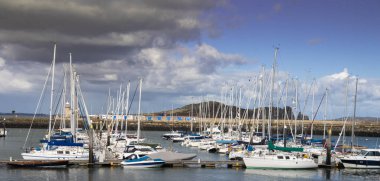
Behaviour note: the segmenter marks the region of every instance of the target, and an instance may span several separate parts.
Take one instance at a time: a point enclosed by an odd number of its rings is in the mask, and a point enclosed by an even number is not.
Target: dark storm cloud
[[[149,47],[171,47],[178,42],[200,40],[201,30],[212,26],[213,22],[206,22],[201,17],[210,10],[219,6],[213,0],[194,0],[190,1],[184,0],[140,0],[124,1],[120,0],[102,1],[78,1],[22,0],[12,1],[0,0],[0,27],[1,56],[6,59],[17,60],[26,60],[46,62],[51,61],[51,42],[57,42],[61,53],[75,52],[77,58],[83,62],[94,62],[106,59],[121,59],[134,50]],[[57,61],[64,61],[63,57]],[[68,56],[60,54],[58,56]]]

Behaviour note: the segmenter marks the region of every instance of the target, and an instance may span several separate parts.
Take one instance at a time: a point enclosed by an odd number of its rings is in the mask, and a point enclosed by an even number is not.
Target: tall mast
[[[126,113],[125,122],[125,136],[127,136],[127,132],[128,124],[127,125],[128,121],[129,107],[129,101],[130,85],[130,81],[128,81],[127,88],[127,92],[126,105],[125,109]]]
[[[297,133],[297,129],[298,113],[298,79],[296,79],[295,86],[296,93],[294,94],[296,94],[295,97],[295,112],[296,110],[295,115],[295,126],[294,137],[294,141],[296,141]]]
[[[285,104],[284,114],[283,123],[283,141],[285,144],[285,139],[287,139],[287,137],[286,128],[287,128],[285,120],[289,120],[287,111],[288,95],[288,85],[289,77],[287,77],[285,84],[285,102],[284,100]],[[291,124],[289,127],[291,128]]]
[[[75,91],[75,87],[74,76],[72,64],[72,55],[73,54],[69,53],[70,63],[70,97],[70,107],[71,111],[70,118],[70,126],[72,135],[75,135],[75,129],[76,131],[75,124]]]
[[[262,123],[262,136],[264,140],[265,137],[265,122],[263,110],[264,110],[262,102],[263,96],[263,83],[264,75],[265,71],[263,66],[262,68],[262,72],[260,76],[260,80],[259,95],[259,108],[258,119],[260,119],[260,115],[261,115]]]
[[[65,125],[66,119],[66,96],[67,82],[66,78],[67,74],[67,67],[68,66],[64,65],[64,78],[63,89],[62,98],[63,96],[62,101],[63,99],[62,104],[62,117],[61,115],[62,121],[61,119],[61,124],[60,128],[63,129],[61,128],[66,128],[66,123]]]
[[[194,102],[193,101],[193,96],[192,98],[191,111],[191,117],[190,115],[191,121],[191,132],[193,132],[193,106]]]
[[[345,117],[346,115],[345,123],[348,118],[348,91],[349,81],[349,77],[347,77],[346,80],[346,85],[345,100]],[[343,133],[342,145],[344,146],[346,142],[346,136],[345,138],[346,132],[346,124],[343,124],[343,131],[342,135]],[[343,146],[342,153],[346,152],[345,151],[344,147]]]
[[[325,101],[325,105],[324,118],[324,122],[323,135],[323,139],[327,138],[326,137],[326,127],[327,115],[327,111],[328,97],[328,90],[326,87],[325,93],[325,97],[326,97]]]
[[[49,125],[48,136],[48,140],[50,141],[52,125],[52,115],[53,105],[54,89],[54,77],[55,67],[56,51],[56,44],[54,44],[53,60],[52,63],[52,71],[51,88],[51,96],[50,100],[49,117]]]
[[[314,78],[312,85],[313,90],[312,95],[313,93],[312,98],[312,111],[311,109],[312,120],[314,117],[314,113],[315,115],[314,110],[315,96],[315,86],[314,82],[315,84],[315,80]],[[313,138],[313,123],[311,126],[311,138]]]
[[[139,142],[140,138],[140,131],[141,115],[140,117],[141,111],[141,99],[142,83],[142,78],[140,78],[139,83],[139,96],[138,111],[138,121],[137,136],[137,142]]]
[[[358,78],[356,78],[355,92],[354,101],[354,110],[352,124],[351,142],[351,149],[353,149],[354,139],[354,127],[356,119],[356,112],[357,96],[358,80]]]
[[[279,49],[278,47],[275,47],[274,61],[272,66],[272,70],[271,83],[269,99],[270,99],[269,106],[269,112],[268,129],[268,140],[272,139],[271,138],[271,128],[273,105],[273,93],[275,77],[275,70],[277,62],[277,53]]]

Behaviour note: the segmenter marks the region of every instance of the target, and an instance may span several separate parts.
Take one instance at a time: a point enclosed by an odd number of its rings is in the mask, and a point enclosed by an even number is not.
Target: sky
[[[136,88],[139,77],[143,78],[142,93],[142,112],[152,112],[170,109],[205,100],[226,100],[232,93],[235,98],[232,104],[250,107],[258,97],[259,76],[266,93],[262,106],[271,104],[269,100],[271,70],[274,60],[275,47],[279,48],[273,90],[273,102],[294,107],[297,101],[298,109],[309,115],[315,112],[320,102],[324,102],[316,117],[322,119],[325,105],[325,90],[328,89],[326,115],[330,118],[352,116],[355,90],[355,81],[358,77],[357,110],[355,115],[379,117],[380,113],[380,60],[378,52],[380,45],[380,2],[376,0],[352,1],[332,1],[328,0],[314,1],[291,0],[285,1],[265,0],[239,1],[219,0],[132,0],[128,1],[116,0],[72,1],[28,0],[0,1],[0,112],[10,113],[11,111],[31,113],[35,111],[52,59],[54,41],[57,45],[56,86],[62,85],[63,64],[67,64],[71,52],[75,69],[80,76],[81,89],[86,100],[86,104],[91,114],[103,114],[108,107],[107,98],[110,91],[115,100],[120,86],[124,86],[131,80],[131,95]],[[285,100],[284,93],[286,82],[288,82],[288,99]],[[44,105],[48,105],[49,96],[43,99]],[[136,98],[133,104],[132,112],[136,112]],[[37,112],[47,113],[48,109],[42,109]],[[238,95],[241,89],[242,93],[241,99]]]

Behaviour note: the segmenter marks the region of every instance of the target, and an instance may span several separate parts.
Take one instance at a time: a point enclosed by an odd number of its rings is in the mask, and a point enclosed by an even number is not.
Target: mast
[[[314,82],[315,84],[315,80],[314,78],[312,85],[313,90],[312,95],[313,93],[312,98],[312,108],[311,113],[313,119],[314,117],[314,113],[315,115],[314,110],[315,96],[315,86]],[[313,123],[311,126],[311,138],[313,138]]]
[[[50,100],[49,117],[49,125],[48,136],[48,140],[50,141],[52,125],[52,115],[53,105],[54,89],[54,77],[55,67],[56,51],[56,44],[54,44],[53,60],[52,63],[52,71],[51,88],[51,95]]]
[[[345,117],[346,115],[345,123],[344,122],[342,132],[343,136],[342,143],[343,146],[342,153],[346,153],[345,152],[344,146],[346,142],[346,124],[345,124],[347,120],[348,118],[348,91],[349,81],[349,77],[347,77],[346,84],[345,100]]]
[[[128,123],[127,125],[128,121],[129,107],[129,102],[130,86],[130,81],[128,81],[127,88],[127,92],[126,105],[125,110],[126,110],[125,125],[125,135],[127,139],[127,133]]]
[[[191,111],[191,132],[193,132],[193,106],[194,102],[193,101],[193,96],[192,98]]]
[[[354,146],[353,147],[354,141],[354,127],[356,119],[356,112],[357,96],[358,80],[358,78],[356,78],[355,92],[354,101],[354,110],[353,115],[352,126],[351,141],[351,150],[352,150]]]
[[[296,141],[297,133],[297,129],[298,113],[298,109],[297,111],[298,105],[298,79],[294,80],[296,81],[295,84],[296,87],[295,88],[296,92],[295,95],[296,93],[295,98],[295,108],[294,108],[296,112],[295,113],[295,126],[294,137],[294,141]]]
[[[66,119],[66,96],[67,82],[66,78],[67,74],[67,67],[68,66],[64,65],[64,76],[63,91],[62,98],[63,96],[62,101],[62,109],[61,124],[60,128],[63,129],[61,128],[66,128],[66,123],[65,125]]]
[[[287,111],[288,95],[288,85],[289,77],[287,77],[285,84],[285,102],[284,100],[285,104],[284,114],[283,123],[283,141],[285,144],[285,139],[287,139],[287,134],[286,130],[287,128],[285,120],[289,120]],[[291,124],[289,127],[291,128]]]
[[[323,135],[323,139],[327,138],[326,137],[326,128],[327,114],[327,110],[328,96],[328,90],[326,87],[325,94],[326,97],[325,102],[325,107],[324,116],[324,120]]]
[[[139,83],[139,96],[138,111],[138,121],[137,136],[137,141],[139,144],[140,136],[140,128],[141,120],[140,116],[141,112],[141,99],[142,83],[142,78],[140,78]]]
[[[265,71],[263,66],[262,68],[262,74],[260,75],[260,79],[259,96],[259,108],[258,119],[260,119],[260,114],[262,117],[262,136],[264,140],[265,137],[265,122],[264,118],[263,109],[264,109],[262,104],[263,92],[263,77],[264,79],[263,75]]]
[[[269,112],[268,129],[268,140],[272,139],[271,138],[271,128],[273,105],[273,94],[275,74],[275,69],[277,62],[277,53],[279,49],[278,47],[275,47],[274,61],[272,67],[271,85],[270,89],[269,101]]]
[[[72,135],[75,135],[75,129],[76,131],[75,124],[75,94],[75,89],[74,74],[72,64],[72,55],[73,54],[69,53],[70,59],[70,107],[71,111],[70,118],[70,126]]]

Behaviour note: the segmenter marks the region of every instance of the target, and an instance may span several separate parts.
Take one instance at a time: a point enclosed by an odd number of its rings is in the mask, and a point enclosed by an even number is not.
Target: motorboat
[[[171,138],[176,138],[181,137],[184,135],[180,132],[176,131],[174,131],[167,133],[163,134],[162,138],[168,140],[173,139]]]
[[[132,168],[154,168],[161,167],[164,163],[165,165],[165,161],[161,159],[154,159],[148,156],[139,157],[137,154],[132,154],[121,162],[121,165],[125,167]]]
[[[138,155],[140,157],[154,153],[157,153],[157,151],[153,148],[149,146],[139,145],[127,145],[125,148],[124,152],[119,156],[119,159],[125,159],[131,156],[132,155]]]
[[[345,168],[380,168],[380,149],[364,149],[357,155],[353,155],[345,156],[342,158],[340,158],[340,160],[343,164]]]

